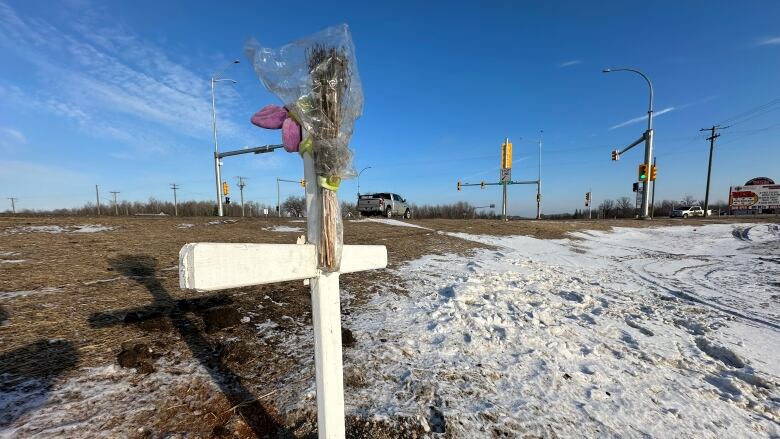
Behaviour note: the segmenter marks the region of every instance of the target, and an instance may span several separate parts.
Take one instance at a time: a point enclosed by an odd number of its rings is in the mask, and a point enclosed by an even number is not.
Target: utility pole
[[[710,136],[706,140],[710,140],[710,147],[708,165],[707,179],[706,184],[704,212],[704,216],[707,217],[710,215],[708,209],[709,205],[710,181],[711,177],[712,159],[713,155],[715,140],[721,135],[717,133],[717,129],[725,129],[730,127],[721,127],[718,125],[714,125],[709,128],[704,128],[700,129],[700,132],[705,131],[710,131]]]
[[[118,209],[117,198],[117,194],[121,192],[117,191],[110,191],[110,192],[113,196],[113,202],[115,209],[115,216],[119,216]]]
[[[240,191],[240,195],[241,207],[242,217],[246,216],[245,215],[244,202],[243,192],[243,189],[246,185],[245,181],[245,177],[238,176],[238,184]]]
[[[19,199],[14,197],[10,197],[8,198],[11,202],[12,210],[12,214],[14,215],[16,214],[15,209],[15,202]]]
[[[508,136],[505,140],[504,149],[502,156],[502,165],[502,172],[505,172],[505,169],[510,168],[511,170],[511,148],[509,145],[509,141]],[[502,214],[504,222],[508,221],[508,216],[507,218],[508,210],[508,195],[507,197],[508,179],[502,178],[503,193],[502,198]]]
[[[277,178],[277,207],[276,205],[278,217],[281,217],[280,197],[280,180],[281,179]]]
[[[97,208],[97,214],[99,217],[100,213],[100,205],[99,190],[98,185],[95,185],[96,198]]]
[[[170,185],[170,187],[173,191],[174,204],[174,208],[175,216],[178,216],[177,199],[177,193],[176,191],[181,187],[174,183]]]
[[[540,130],[539,147],[538,172],[537,195],[537,214],[536,219],[539,220],[541,219],[541,186],[542,182],[541,177],[541,156],[543,136],[543,130]]]

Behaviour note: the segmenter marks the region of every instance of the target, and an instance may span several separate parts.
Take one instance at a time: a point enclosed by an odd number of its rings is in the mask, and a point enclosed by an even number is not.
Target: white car
[[[705,216],[704,210],[699,206],[691,206],[687,207],[682,207],[674,208],[669,216],[673,218],[675,217],[688,218],[688,217]],[[709,210],[707,212],[707,216],[711,216],[713,211]]]

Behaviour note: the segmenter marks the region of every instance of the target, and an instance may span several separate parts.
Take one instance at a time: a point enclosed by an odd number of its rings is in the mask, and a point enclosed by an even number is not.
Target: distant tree
[[[615,202],[609,199],[604,199],[599,205],[598,209],[602,212],[602,216],[605,218],[610,218],[614,216]]]
[[[304,215],[305,211],[305,197],[300,197],[290,196],[282,203],[281,208],[282,212],[294,217],[300,217]]]
[[[617,199],[615,205],[616,215],[625,218],[629,218],[634,216],[634,211],[635,207],[632,203],[630,198],[624,196]]]
[[[696,200],[693,196],[686,194],[682,199],[682,201],[683,205],[687,206],[691,206],[696,204]]]

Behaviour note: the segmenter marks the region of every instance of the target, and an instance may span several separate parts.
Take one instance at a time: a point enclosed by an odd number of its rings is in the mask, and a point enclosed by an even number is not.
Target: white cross
[[[385,246],[371,246],[347,245],[343,247],[340,271],[332,273],[321,272],[317,267],[317,248],[312,244],[243,244],[216,243],[189,243],[182,248],[179,255],[180,288],[209,291],[296,280],[310,280],[313,323],[315,335],[315,358],[319,438],[340,439],[345,437],[342,354],[340,313],[339,274],[385,268],[387,264],[387,251]],[[315,183],[306,185],[307,242],[317,242],[320,234],[321,199],[320,190]],[[317,182],[314,164],[309,153],[304,155],[305,178],[307,182]]]

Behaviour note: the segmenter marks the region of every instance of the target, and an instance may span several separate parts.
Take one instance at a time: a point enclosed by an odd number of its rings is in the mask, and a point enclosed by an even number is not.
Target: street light
[[[235,84],[235,80],[227,78],[221,79],[219,77],[227,68],[233,64],[238,64],[240,60],[234,60],[223,67],[216,73],[211,78],[212,110],[213,133],[215,149],[214,155],[215,165],[216,190],[218,211],[218,216],[223,217],[223,209],[221,187],[221,168],[219,156],[217,131],[216,120],[215,97],[215,83],[219,82],[228,81]]]
[[[653,138],[652,118],[653,114],[653,104],[654,94],[652,82],[644,73],[638,70],[630,68],[619,68],[613,69],[607,68],[601,72],[608,73],[620,71],[626,71],[635,73],[641,76],[647,82],[649,89],[648,122],[646,131],[644,136],[645,144],[645,155],[643,163],[649,166],[652,160]],[[649,219],[649,178],[643,182],[642,209],[640,217],[644,219]],[[629,147],[621,152],[625,152]]]
[[[360,187],[359,182],[360,174],[364,171],[373,167],[369,166],[364,168],[358,173],[357,178],[357,191],[358,199],[360,196]]]

